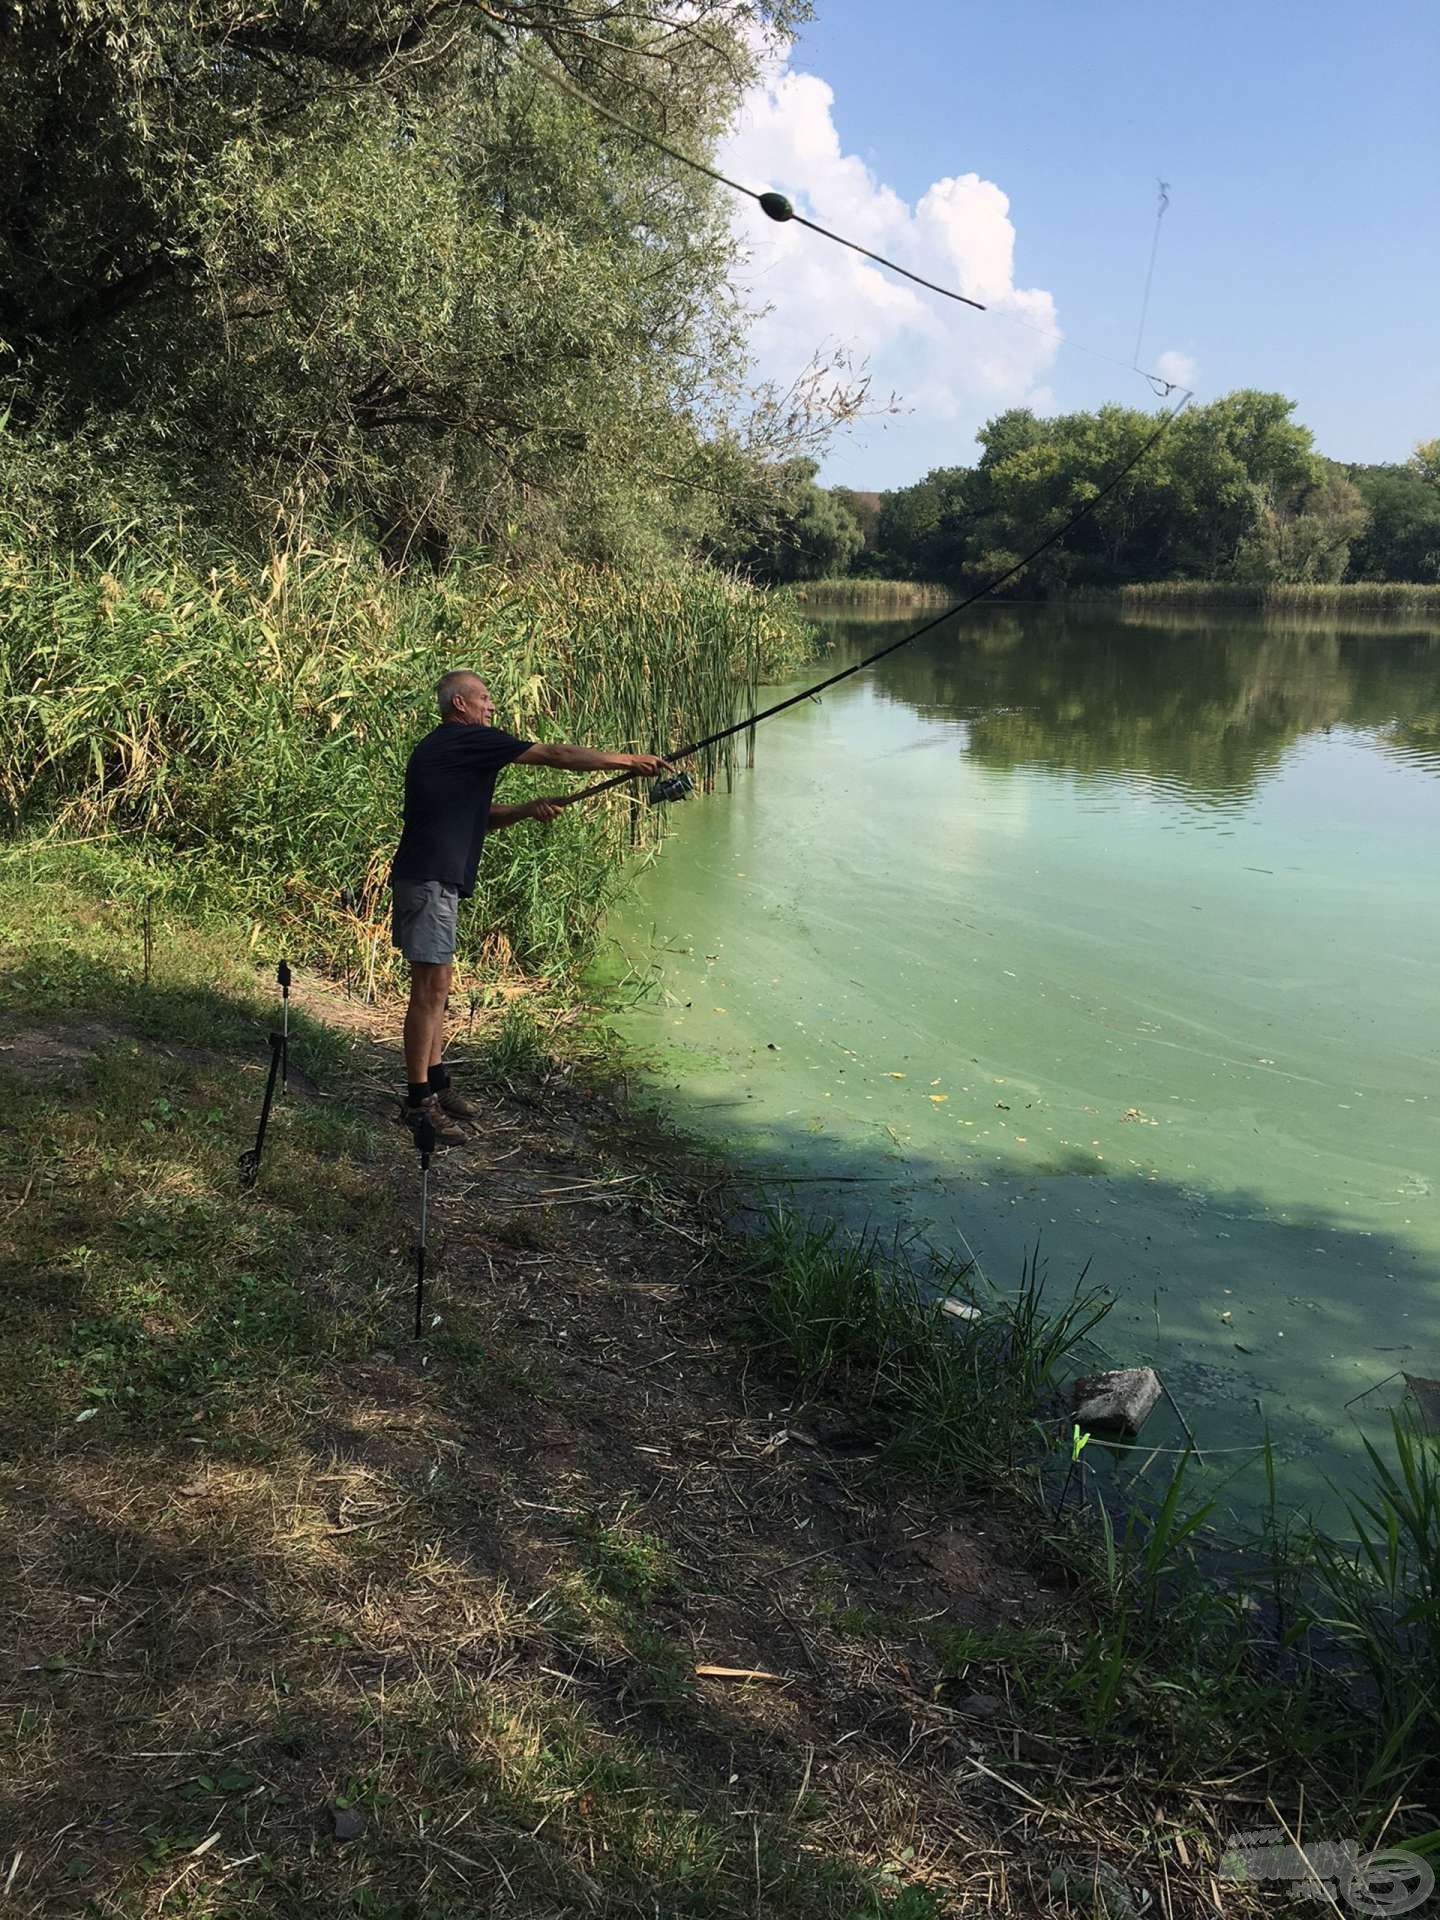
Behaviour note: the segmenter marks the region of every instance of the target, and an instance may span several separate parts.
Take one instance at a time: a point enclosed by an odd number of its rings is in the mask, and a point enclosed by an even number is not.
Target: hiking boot
[[[433,1128],[437,1147],[463,1144],[466,1138],[465,1133],[441,1112],[436,1096],[432,1094],[417,1107],[410,1106],[407,1100],[402,1101],[396,1118],[414,1137],[422,1119],[428,1119]]]
[[[434,1096],[440,1109],[452,1118],[463,1121],[474,1121],[480,1117],[480,1109],[452,1085],[438,1091]]]

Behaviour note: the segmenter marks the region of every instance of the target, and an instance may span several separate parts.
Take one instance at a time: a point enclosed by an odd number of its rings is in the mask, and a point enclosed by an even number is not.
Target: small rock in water
[[[1076,1380],[1072,1388],[1072,1405],[1076,1423],[1090,1430],[1138,1433],[1161,1396],[1161,1383],[1153,1367],[1116,1370]]]
[[[1431,1434],[1440,1434],[1440,1380],[1406,1373],[1404,1377],[1409,1394],[1414,1403],[1419,1422],[1424,1431]]]

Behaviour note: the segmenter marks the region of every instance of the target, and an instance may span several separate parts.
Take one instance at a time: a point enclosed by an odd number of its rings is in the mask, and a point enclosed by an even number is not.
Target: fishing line
[[[985,304],[932,281],[799,214],[785,194],[754,189],[732,179],[637,126],[525,53],[494,30],[490,30],[519,62],[542,79],[622,129],[632,137],[741,196],[754,200],[771,219],[782,224],[792,221],[940,295],[979,311],[989,311]]]
[[[1133,362],[1136,371],[1140,371],[1139,359],[1148,313],[1163,218],[1169,204],[1168,182],[1158,181],[1159,197],[1135,346]]]
[[[1017,576],[1034,561],[1064,539],[1102,504],[1152,451],[1194,396],[1187,389],[1178,404],[1165,414],[1157,428],[1089,500],[1020,559],[930,619],[872,653],[800,691],[662,756],[671,764],[690,757],[826,691],[931,632]],[[690,789],[689,776],[679,775],[657,781],[651,792],[652,804],[682,798]],[[562,804],[573,804],[620,785],[635,777],[627,770],[565,797]]]

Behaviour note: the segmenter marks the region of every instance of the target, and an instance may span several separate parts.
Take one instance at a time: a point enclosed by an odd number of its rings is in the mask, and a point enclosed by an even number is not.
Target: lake
[[[611,925],[638,1000],[617,1017],[676,1117],[766,1175],[804,1176],[797,1204],[977,1260],[992,1285],[1012,1288],[1036,1243],[1057,1291],[1087,1269],[1118,1301],[1097,1337],[1115,1362],[1154,1361],[1219,1470],[1271,1432],[1291,1501],[1333,1511],[1326,1483],[1355,1480],[1362,1432],[1380,1438],[1406,1372],[1440,1376],[1440,1089],[1436,1088],[1440,894],[1440,626],[1399,616],[1278,616],[976,607],[862,675],[760,728],[756,768],[673,813],[674,831]],[[925,619],[857,619],[849,612],[821,619],[839,666]],[[1182,1445],[1179,1423],[1163,1404],[1145,1430],[1147,1443]]]

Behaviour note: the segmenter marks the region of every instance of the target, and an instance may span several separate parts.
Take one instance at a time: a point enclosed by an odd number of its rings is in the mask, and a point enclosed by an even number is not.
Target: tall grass
[[[388,862],[397,836],[404,762],[412,742],[434,723],[433,683],[444,668],[467,664],[485,672],[504,724],[532,737],[638,750],[678,745],[742,715],[761,679],[788,670],[803,653],[805,629],[792,609],[714,572],[637,577],[576,567],[518,581],[476,562],[421,580],[389,574],[361,550],[301,548],[278,551],[261,570],[229,558],[207,568],[137,551],[113,569],[0,550],[0,804],[11,828],[72,837],[122,836],[160,854],[163,886],[189,906],[209,901],[289,920],[295,935],[339,953],[358,940],[375,966]],[[567,815],[546,833],[526,825],[494,840],[471,925],[491,957],[554,969],[585,950],[627,855],[655,840],[659,822],[627,788]],[[507,800],[566,785],[564,777],[519,768],[505,779]],[[729,742],[697,768],[707,783],[728,777],[737,743]]]
[[[1299,583],[1266,586],[1219,581],[1175,581],[1127,585],[1119,590],[1119,596],[1126,605],[1180,604],[1199,606],[1262,608],[1280,610],[1366,609],[1440,612],[1440,584],[1383,582]]]
[[[837,1391],[874,1422],[892,1458],[916,1472],[986,1484],[1032,1464],[1045,1448],[1035,1412],[1059,1384],[1067,1356],[1110,1310],[1109,1297],[1081,1283],[1060,1298],[1050,1298],[1037,1262],[1027,1261],[1017,1293],[973,1294],[968,1266],[919,1275],[868,1235],[852,1236],[779,1210],[748,1249],[746,1302],[764,1344],[797,1370],[808,1389]],[[976,1312],[952,1317],[940,1304],[948,1297]]]
[[[1317,1535],[1311,1546],[1321,1597],[1316,1604],[1316,1622],[1338,1637],[1370,1677],[1386,1729],[1397,1748],[1423,1742],[1440,1768],[1440,1439],[1423,1431],[1408,1409],[1392,1414],[1393,1461],[1366,1439],[1371,1472],[1370,1489],[1346,1502],[1355,1539],[1342,1544]]]
[[[1066,1568],[1091,1609],[1086,1632],[1075,1637],[1042,1624],[1011,1635],[1003,1661],[1037,1719],[1072,1717],[1087,1738],[1125,1736],[1172,1768],[1243,1777],[1289,1796],[1302,1780],[1319,1805],[1337,1806],[1370,1843],[1401,1801],[1410,1806],[1400,1834],[1411,1836],[1440,1808],[1440,1441],[1397,1415],[1393,1459],[1371,1446],[1369,1486],[1349,1502],[1355,1539],[1337,1543],[1299,1516],[1280,1518],[1271,1449],[1261,1450],[1271,1494],[1271,1520],[1262,1539],[1234,1542],[1215,1533],[1223,1485],[1192,1497],[1189,1451],[1154,1489],[1137,1474],[1102,1498],[1099,1479],[1063,1525],[1043,1493],[1071,1448],[1069,1424],[1048,1419],[1078,1346],[1108,1310],[1108,1297],[1082,1284],[1052,1297],[1031,1260],[1015,1293],[972,1291],[968,1268],[919,1277],[870,1236],[855,1237],[776,1212],[748,1250],[743,1299],[762,1347],[796,1376],[806,1396],[840,1403],[887,1459],[910,1473],[995,1499],[1025,1522],[1033,1543]],[[942,1653],[986,1666],[972,1633],[926,1628]],[[934,1285],[981,1309],[975,1318],[942,1312]]]
[[[810,581],[793,589],[796,598],[804,604],[819,601],[867,606],[876,605],[941,605],[953,597],[951,589],[941,583],[849,576],[841,576]]]

